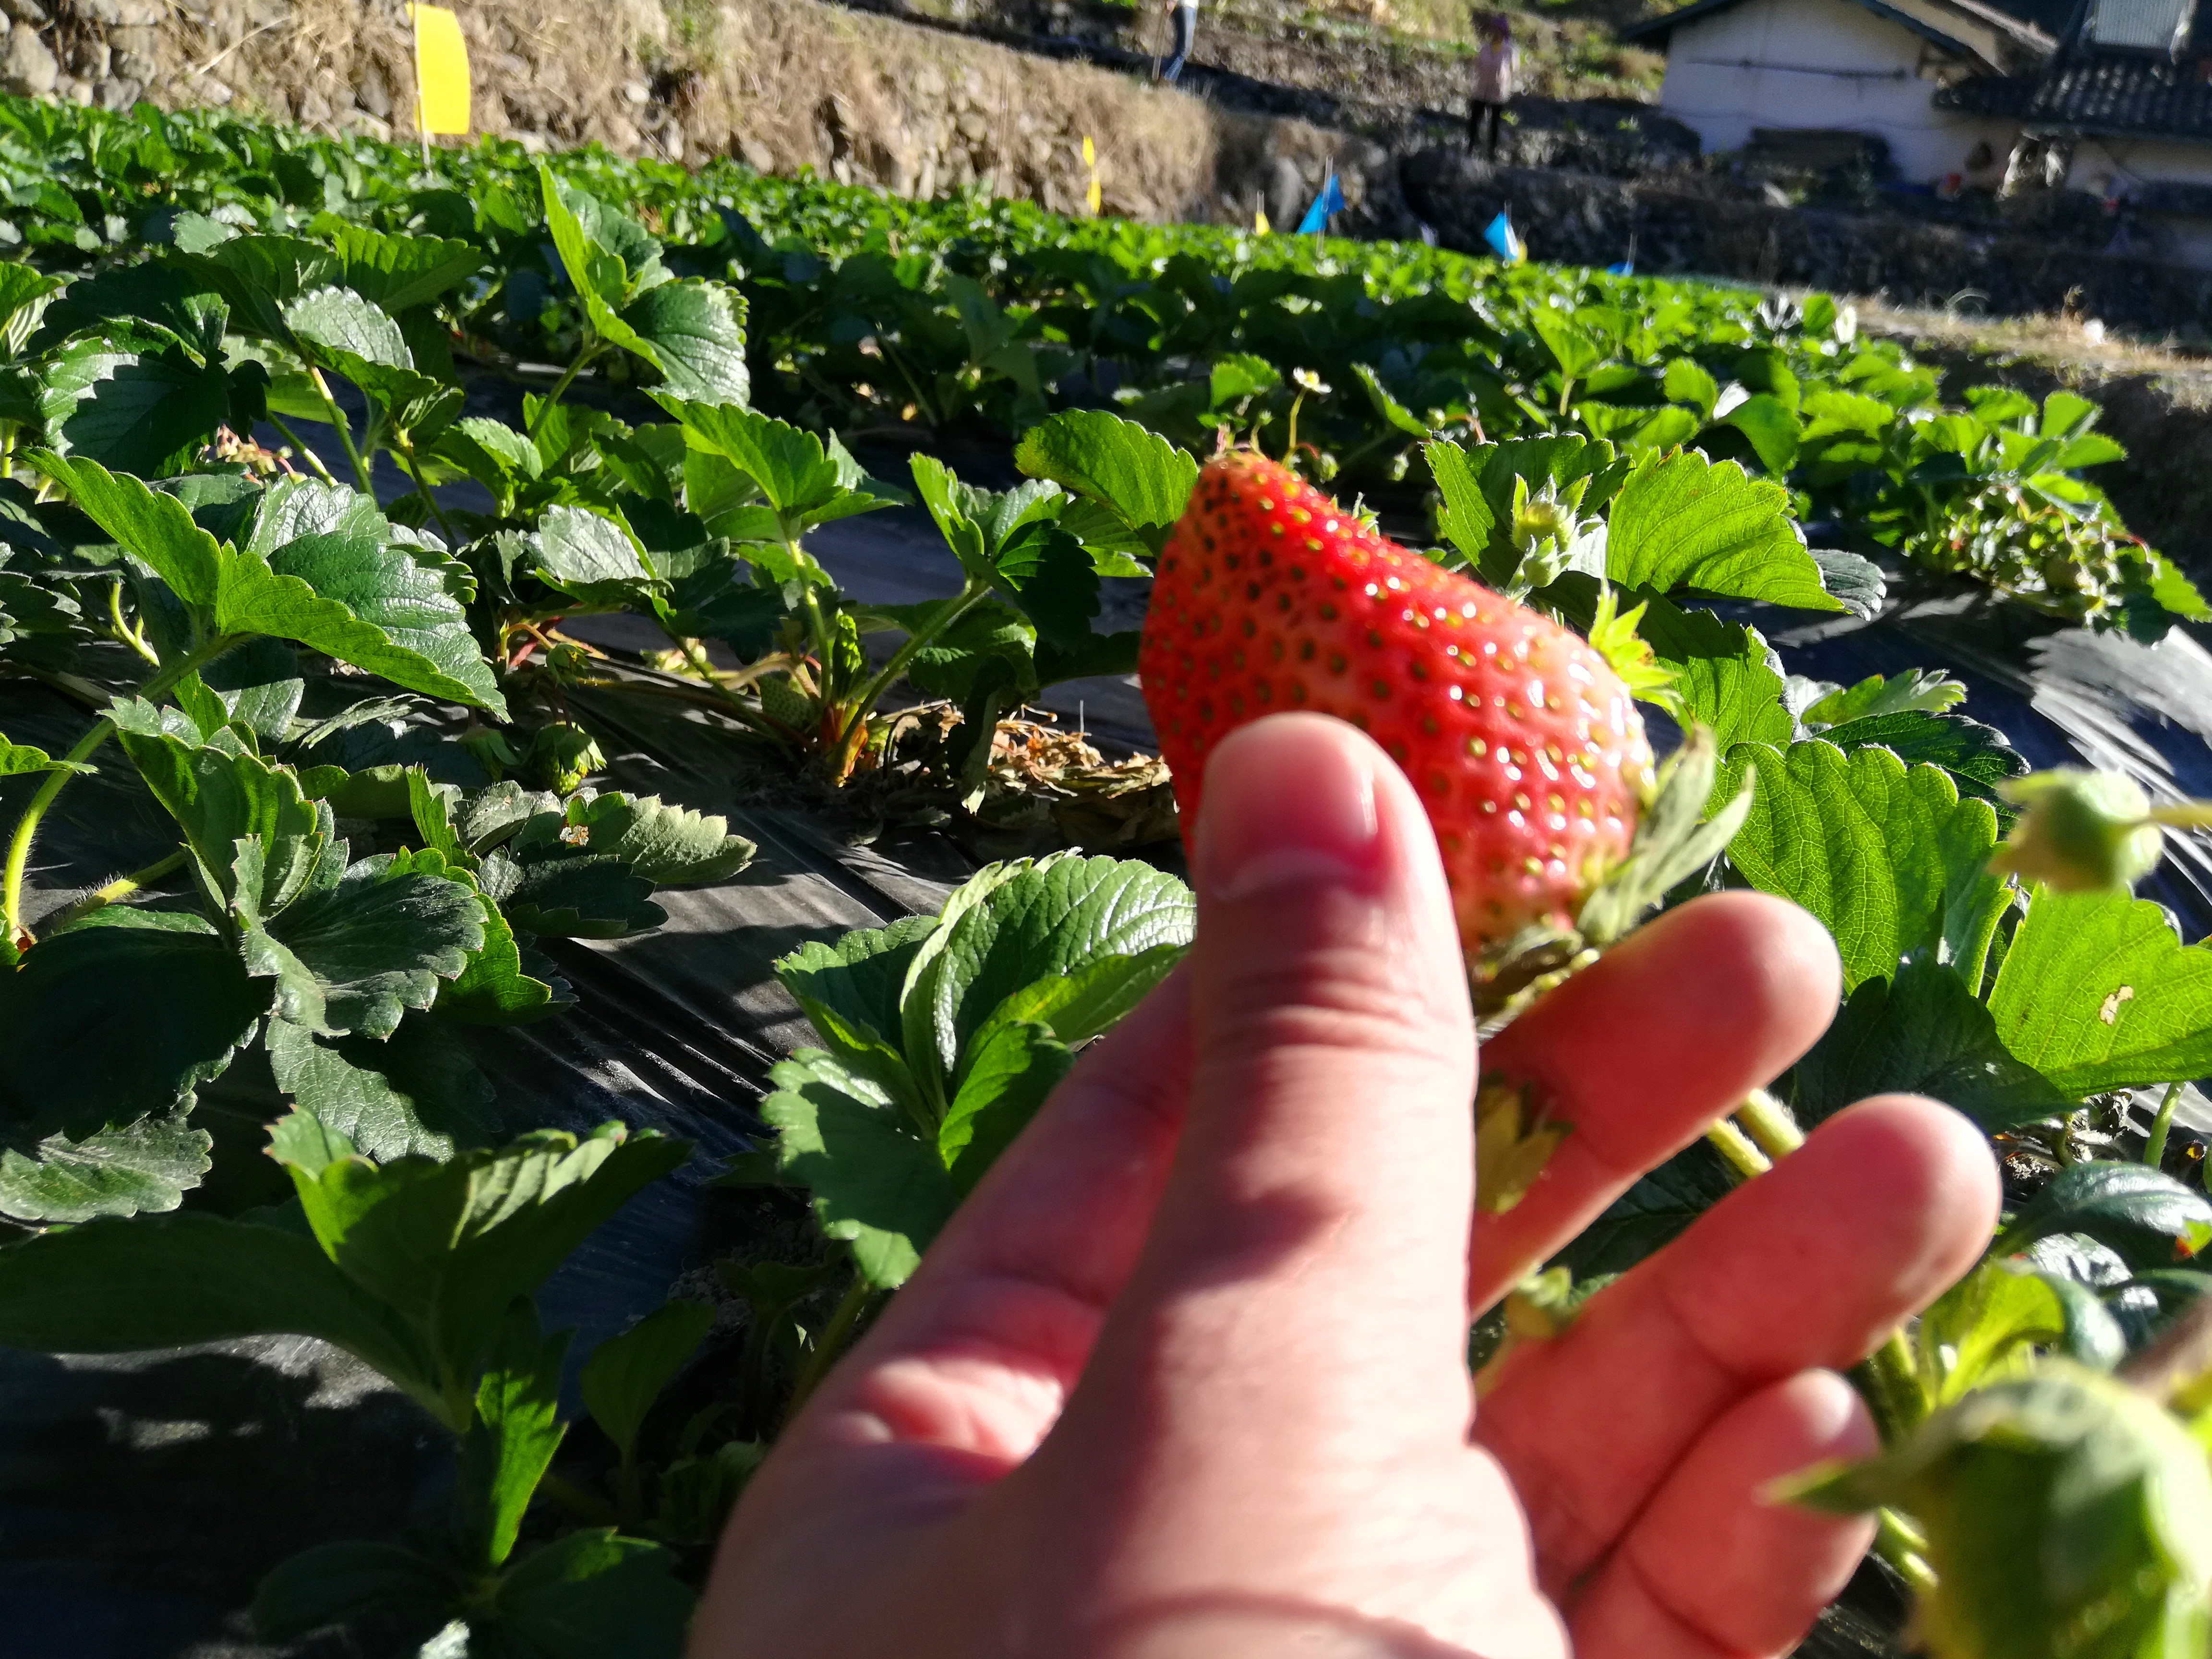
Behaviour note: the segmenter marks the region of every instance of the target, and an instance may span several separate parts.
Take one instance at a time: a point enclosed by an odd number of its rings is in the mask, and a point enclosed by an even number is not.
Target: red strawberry
[[[1141,644],[1139,674],[1187,831],[1196,823],[1204,765],[1212,747],[1232,729],[1269,713],[1305,708],[1343,717],[1371,735],[1407,774],[1425,804],[1443,852],[1464,948],[1473,952],[1533,924],[1569,925],[1588,892],[1626,856],[1652,783],[1652,755],[1627,688],[1596,649],[1552,621],[1389,542],[1264,455],[1240,451],[1208,463],[1160,558]]]

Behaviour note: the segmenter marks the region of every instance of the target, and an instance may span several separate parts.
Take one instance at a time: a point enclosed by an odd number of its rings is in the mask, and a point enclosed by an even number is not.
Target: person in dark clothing
[[[1194,44],[1197,11],[1196,0],[1166,0],[1164,9],[1171,18],[1174,30],[1174,42],[1171,54],[1160,70],[1160,79],[1170,85],[1176,82],[1187,62]]]

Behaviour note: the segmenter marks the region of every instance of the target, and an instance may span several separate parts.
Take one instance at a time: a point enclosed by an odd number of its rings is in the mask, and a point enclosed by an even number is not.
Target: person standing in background
[[[1508,19],[1502,14],[1492,14],[1486,17],[1477,14],[1477,23],[1484,40],[1474,58],[1473,87],[1469,108],[1468,145],[1470,154],[1481,147],[1487,159],[1496,160],[1499,131],[1504,110],[1515,94],[1519,54]]]
[[[1170,84],[1175,83],[1186,64],[1194,44],[1197,14],[1197,0],[1165,0],[1164,9],[1172,21],[1174,39],[1171,54],[1160,71],[1160,80]]]

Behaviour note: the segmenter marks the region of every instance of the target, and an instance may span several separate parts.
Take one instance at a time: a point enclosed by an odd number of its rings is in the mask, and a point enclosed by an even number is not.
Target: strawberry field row
[[[548,943],[650,932],[655,888],[726,880],[755,851],[720,818],[605,786],[605,751],[655,709],[711,730],[732,768],[848,799],[893,782],[956,819],[985,787],[999,718],[1056,680],[1130,672],[1139,636],[1101,625],[1103,583],[1152,577],[1219,426],[1297,465],[1431,511],[1432,560],[1587,634],[1685,733],[1612,880],[1470,964],[1494,1025],[1664,906],[1727,885],[1791,897],[1834,935],[1846,997],[1821,1044],[1727,1127],[1643,1182],[1513,1300],[1511,1329],[1559,1322],[1814,1123],[1866,1093],[1915,1089],[1949,1099],[1998,1140],[2015,1209],[1975,1273],[1862,1370],[1891,1450],[1817,1497],[1892,1510],[1884,1557],[1949,1631],[2016,1633],[1949,1653],[2201,1652],[2212,1589],[2202,1377],[2149,1395],[2109,1380],[2202,1291],[2212,1202],[2159,1167],[2182,1088],[2212,1066],[2212,957],[2128,890],[2157,850],[2143,802],[2022,785],[2027,765],[1938,673],[1829,685],[1795,678],[1745,615],[1870,611],[1905,557],[1989,582],[2038,609],[2152,637],[2203,607],[2180,574],[2125,536],[2082,470],[2117,458],[2085,400],[1984,392],[1943,409],[1933,378],[1833,305],[1386,249],[1060,220],[1001,203],[904,204],[865,192],[483,147],[433,157],[212,119],[14,106],[1,146],[23,259],[0,264],[0,663],[15,741],[0,738],[7,851],[0,904],[0,1341],[56,1352],[117,1352],[281,1331],[323,1337],[376,1369],[451,1432],[459,1453],[451,1521],[417,1537],[325,1545],[275,1569],[256,1609],[270,1634],[381,1620],[427,1653],[674,1654],[707,1547],[768,1438],[1066,1072],[1178,958],[1192,927],[1188,890],[1152,862],[1065,854],[987,867],[934,915],[795,950],[778,975],[821,1041],[775,1066],[760,1152],[723,1178],[805,1194],[828,1249],[808,1259],[720,1264],[750,1322],[726,1397],[682,1424],[652,1410],[714,1321],[675,1301],[586,1358],[580,1393],[608,1455],[588,1480],[563,1462],[562,1335],[540,1330],[535,1292],[565,1255],[687,1149],[613,1124],[584,1136],[506,1121],[477,1060],[477,1032],[568,1012]],[[906,503],[927,511],[959,577],[927,602],[872,607],[838,588],[809,544],[821,526]],[[40,850],[76,790],[121,787],[168,827],[138,870],[54,869]],[[890,429],[909,438],[1000,433],[1026,482],[983,490],[923,452],[886,482],[846,447]],[[1485,1143],[1525,1187],[1564,1128],[1485,1099]],[[468,410],[471,366],[552,365],[514,422]],[[665,647],[616,652],[571,628],[622,612]],[[2037,1565],[2083,1527],[2111,1546],[2071,1577]]]

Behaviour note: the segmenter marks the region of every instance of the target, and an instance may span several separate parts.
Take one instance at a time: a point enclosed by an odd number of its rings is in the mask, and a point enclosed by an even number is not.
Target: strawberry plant
[[[453,1437],[452,1512],[401,1539],[325,1545],[274,1571],[256,1611],[271,1633],[346,1621],[405,1651],[676,1652],[703,1552],[766,1443],[1089,1042],[1164,976],[1189,939],[1189,894],[1148,863],[1059,855],[989,866],[928,915],[794,950],[776,973],[820,1041],[775,1066],[763,1146],[722,1179],[804,1192],[823,1244],[814,1259],[714,1264],[749,1322],[728,1396],[675,1428],[654,1413],[714,1320],[680,1300],[593,1349],[576,1382],[611,1461],[561,1466],[563,1336],[541,1329],[536,1290],[577,1243],[685,1149],[611,1126],[583,1138],[506,1120],[472,1052],[477,1028],[559,1017],[571,1002],[544,943],[649,932],[656,885],[723,880],[753,851],[720,820],[604,786],[601,771],[653,708],[713,724],[749,762],[837,786],[919,757],[947,805],[982,798],[1000,718],[1056,681],[1139,668],[1188,821],[1205,750],[1230,725],[1287,706],[1363,719],[1433,804],[1487,1031],[1502,1027],[1660,907],[1731,884],[1793,898],[1833,934],[1846,995],[1818,1047],[1610,1210],[1477,1333],[1536,1340],[1817,1121],[1869,1092],[1924,1090],[1972,1116],[2007,1163],[2012,1211],[1979,1268],[1857,1373],[1888,1443],[1867,1466],[1807,1475],[1806,1500],[1881,1510],[1881,1551],[1943,1657],[2196,1650],[2207,1611],[2200,1297],[2212,1204],[2160,1169],[2183,1089],[2212,1067],[2212,958],[2129,888],[2203,809],[2151,803],[2123,781],[2039,776],[1935,673],[1808,682],[1729,604],[1868,616],[1913,562],[1965,575],[2056,617],[2154,635],[2203,605],[2084,475],[2119,458],[2085,400],[1976,390],[1945,408],[1934,376],[1820,295],[1788,307],[1697,284],[1486,264],[1429,251],[1082,221],[966,197],[939,202],[490,143],[416,157],[224,116],[119,115],[0,100],[0,392],[1,820],[0,1341],[58,1352],[110,1352],[266,1333],[319,1336],[375,1367]],[[927,514],[951,556],[938,597],[888,608],[842,592],[817,555],[823,526],[903,505]],[[1477,1102],[1485,1205],[1513,1204],[1571,1130],[1528,1079],[1496,1076]],[[118,805],[160,827],[127,874],[55,853]],[[967,483],[917,440],[1012,439],[1013,489]],[[1401,548],[1316,483],[1360,486],[1438,544]],[[1107,580],[1154,580],[1146,638],[1100,628]],[[619,611],[658,629],[665,651],[595,645],[588,618]],[[855,458],[889,437],[915,450],[894,486]],[[909,696],[960,711],[918,750]]]

